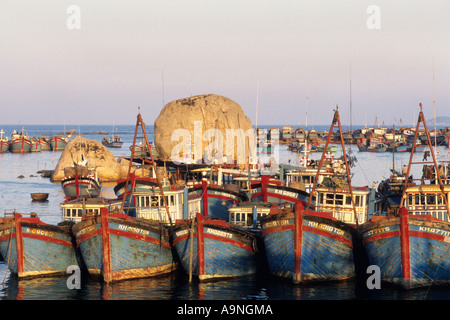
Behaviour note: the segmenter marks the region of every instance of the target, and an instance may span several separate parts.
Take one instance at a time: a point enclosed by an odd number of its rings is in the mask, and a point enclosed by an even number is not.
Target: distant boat
[[[10,214],[5,214],[5,218],[0,218],[0,251],[6,262],[9,270],[12,274],[16,274],[20,278],[67,275],[67,268],[73,265],[78,266],[77,259],[71,236],[70,227],[62,226],[50,225],[43,222],[33,213],[29,217],[25,217],[21,214],[15,213]]]
[[[72,167],[68,167],[64,168],[64,174],[65,176],[61,183],[64,193],[66,197],[72,199],[82,197],[99,197],[101,190],[101,182],[98,176],[95,168],[90,167],[83,164],[76,164]]]
[[[52,147],[50,141],[47,137],[43,136],[39,139],[39,141],[41,145],[41,151],[47,151],[52,150]]]
[[[107,147],[112,148],[121,148],[123,143],[121,140],[119,135],[117,135],[107,138],[103,138],[102,140],[102,144]]]
[[[59,150],[64,150],[69,141],[69,139],[68,137],[58,136],[54,136],[50,138],[50,145],[51,143],[52,150],[58,151]]]
[[[357,146],[360,152],[385,152],[387,151],[387,147],[384,145],[378,144],[380,145],[372,146],[368,146],[364,144],[360,143],[357,143]]]
[[[31,141],[31,145],[30,152],[41,152],[42,148],[41,144],[39,139],[32,138]]]
[[[10,145],[10,151],[14,153],[25,153],[30,152],[31,148],[31,141],[27,134],[26,135],[25,130],[23,126],[20,133],[18,133],[15,129],[12,133]]]
[[[185,220],[176,224],[172,229],[172,241],[183,268],[187,274],[191,274],[197,276],[200,281],[228,278],[235,278],[250,275],[256,273],[256,237],[251,233],[241,228],[228,225],[224,220],[206,220],[201,213],[197,213],[197,216],[193,223],[189,220]]]
[[[2,128],[0,131],[0,153],[5,153],[7,152],[9,148],[10,142],[8,138],[3,136],[4,132]]]

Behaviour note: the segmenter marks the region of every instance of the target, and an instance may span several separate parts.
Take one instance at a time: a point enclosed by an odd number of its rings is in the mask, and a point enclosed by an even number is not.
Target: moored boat
[[[61,185],[64,191],[65,197],[72,199],[82,197],[98,197],[101,192],[101,182],[97,174],[96,169],[88,166],[79,164],[76,164],[72,167],[68,167],[64,168],[64,172],[65,178],[61,181]]]
[[[1,219],[0,224],[0,251],[11,273],[18,275],[19,278],[66,275],[68,266],[78,266],[77,259],[69,227],[50,225],[43,222],[34,214],[27,217],[17,213],[5,214],[5,218]]]
[[[64,150],[67,145],[69,141],[69,137],[57,136],[53,136],[50,138],[50,142],[52,149],[53,150],[57,151],[61,150]]]
[[[42,136],[39,140],[41,147],[41,151],[48,151],[52,150],[52,148],[51,144],[49,140],[46,136]]]
[[[339,281],[348,280],[356,277],[353,249],[354,228],[332,217],[332,213],[319,212],[305,209],[301,203],[295,205],[295,211],[291,210],[275,214],[266,215],[261,218],[261,222],[264,245],[270,272],[275,276],[287,279],[297,284],[301,283]]]
[[[423,164],[422,177],[414,180],[409,174],[411,165],[420,163],[413,160],[414,152],[411,153],[409,164],[405,172],[400,203],[387,210],[385,215],[375,216],[358,228],[370,264],[377,265],[380,269],[381,280],[385,282],[398,285],[405,289],[436,285],[450,285],[450,247],[449,243],[450,229],[449,208],[450,186],[442,182],[447,178],[437,174],[438,166],[421,106],[415,134],[414,141],[417,141],[420,123],[422,122],[432,158],[432,167]],[[413,152],[417,143],[413,142],[412,150]],[[417,185],[415,181],[420,181]]]
[[[25,133],[25,129],[23,126],[20,133],[19,133],[15,130],[12,132],[10,144],[10,151],[14,153],[26,153],[30,152],[31,148],[31,141],[27,134]]]
[[[150,277],[167,274],[176,270],[177,264],[173,257],[168,230],[157,221],[135,219],[124,214],[110,214],[107,208],[101,208],[101,215],[84,215],[82,221],[73,225],[72,230],[85,265],[89,274],[100,277],[105,283],[128,279]]]
[[[9,149],[10,142],[8,138],[3,136],[4,132],[5,133],[2,128],[0,131],[0,153],[6,153]]]
[[[110,148],[121,148],[123,144],[123,140],[122,142],[119,135],[114,135],[114,136],[107,138],[103,138],[102,140],[102,144]]]
[[[39,139],[33,138],[31,140],[31,145],[30,152],[41,152],[42,148],[41,144]]]
[[[255,236],[251,233],[241,229],[228,225],[222,220],[209,220],[200,213],[198,213],[194,221],[186,220],[175,224],[171,231],[173,244],[184,270],[188,274],[196,276],[201,281],[216,279],[233,278],[250,275],[256,273],[257,249]]]

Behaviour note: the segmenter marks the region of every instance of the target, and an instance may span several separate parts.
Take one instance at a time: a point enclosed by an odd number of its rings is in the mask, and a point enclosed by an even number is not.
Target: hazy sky
[[[110,1],[88,0],[31,1],[1,0],[0,5],[0,100],[1,124],[135,124],[138,105],[147,125],[153,123],[165,103],[192,95],[212,93],[223,95],[239,103],[254,124],[258,91],[258,124],[305,124],[306,100],[308,95],[308,124],[330,124],[334,107],[338,104],[343,124],[350,124],[350,78],[352,83],[352,123],[374,125],[375,119],[388,125],[416,122],[419,101],[423,103],[427,120],[433,116],[433,59],[435,72],[436,114],[450,117],[450,1],[346,0],[277,1],[251,0]],[[68,9],[72,4],[80,9],[79,19]],[[371,6],[379,7],[379,13],[368,10]],[[68,29],[68,22],[76,26],[80,29]]]

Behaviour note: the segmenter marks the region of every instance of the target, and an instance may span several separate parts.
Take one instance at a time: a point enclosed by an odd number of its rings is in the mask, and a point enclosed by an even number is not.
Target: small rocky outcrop
[[[123,179],[127,177],[129,165],[129,161],[125,159],[121,158],[116,161],[114,154],[96,140],[87,139],[80,136],[77,136],[67,144],[52,174],[51,181],[56,182],[61,182],[64,178],[64,169],[83,162],[84,161],[88,166],[97,168],[97,174],[101,180],[106,182],[111,181],[115,181],[118,179]],[[148,170],[139,169],[135,173],[139,176],[149,174]]]

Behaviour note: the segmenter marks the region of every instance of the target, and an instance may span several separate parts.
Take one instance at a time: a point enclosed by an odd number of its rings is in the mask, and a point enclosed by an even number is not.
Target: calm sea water
[[[450,288],[431,288],[409,291],[384,286],[380,289],[370,290],[366,288],[364,279],[335,284],[299,286],[273,278],[263,271],[251,277],[207,283],[189,282],[186,276],[181,272],[172,275],[154,279],[145,279],[125,281],[111,285],[106,285],[90,279],[83,279],[81,289],[67,289],[66,278],[51,278],[27,280],[18,280],[8,272],[4,261],[0,261],[0,299],[19,300],[186,300],[194,301],[201,300],[353,300],[450,300]],[[56,224],[62,220],[60,204],[63,200],[63,193],[60,184],[52,183],[48,179],[40,176],[36,171],[54,169],[62,152],[45,152],[22,154],[0,154],[0,211],[7,212],[36,213],[45,223]],[[392,154],[386,153],[379,154],[359,153],[356,146],[346,146],[358,160],[352,169],[353,175],[352,186],[371,186],[374,181],[378,182],[390,175],[389,169],[393,162]],[[129,147],[133,141],[134,125],[115,126],[124,143],[121,149],[109,149],[117,156],[129,156]],[[113,126],[100,126],[66,126],[66,130],[74,129],[87,138],[100,140],[106,136],[94,132],[111,131]],[[30,126],[25,127],[30,136],[53,135],[64,131],[64,126]],[[279,155],[279,163],[294,164],[298,160],[296,154],[287,150],[287,146],[280,146]],[[31,192],[46,192],[50,194],[47,202],[33,202],[30,196]],[[410,153],[397,154],[394,163],[397,168],[408,163]],[[113,184],[104,186],[102,192],[105,197],[114,197]],[[13,129],[20,130],[20,126],[0,126],[9,137]],[[448,149],[439,146],[439,158],[443,159],[448,158]],[[149,135],[149,140],[153,141],[153,127],[149,126],[146,130]],[[319,159],[321,154],[312,154],[312,159]],[[326,130],[330,128],[326,126],[317,130]]]

